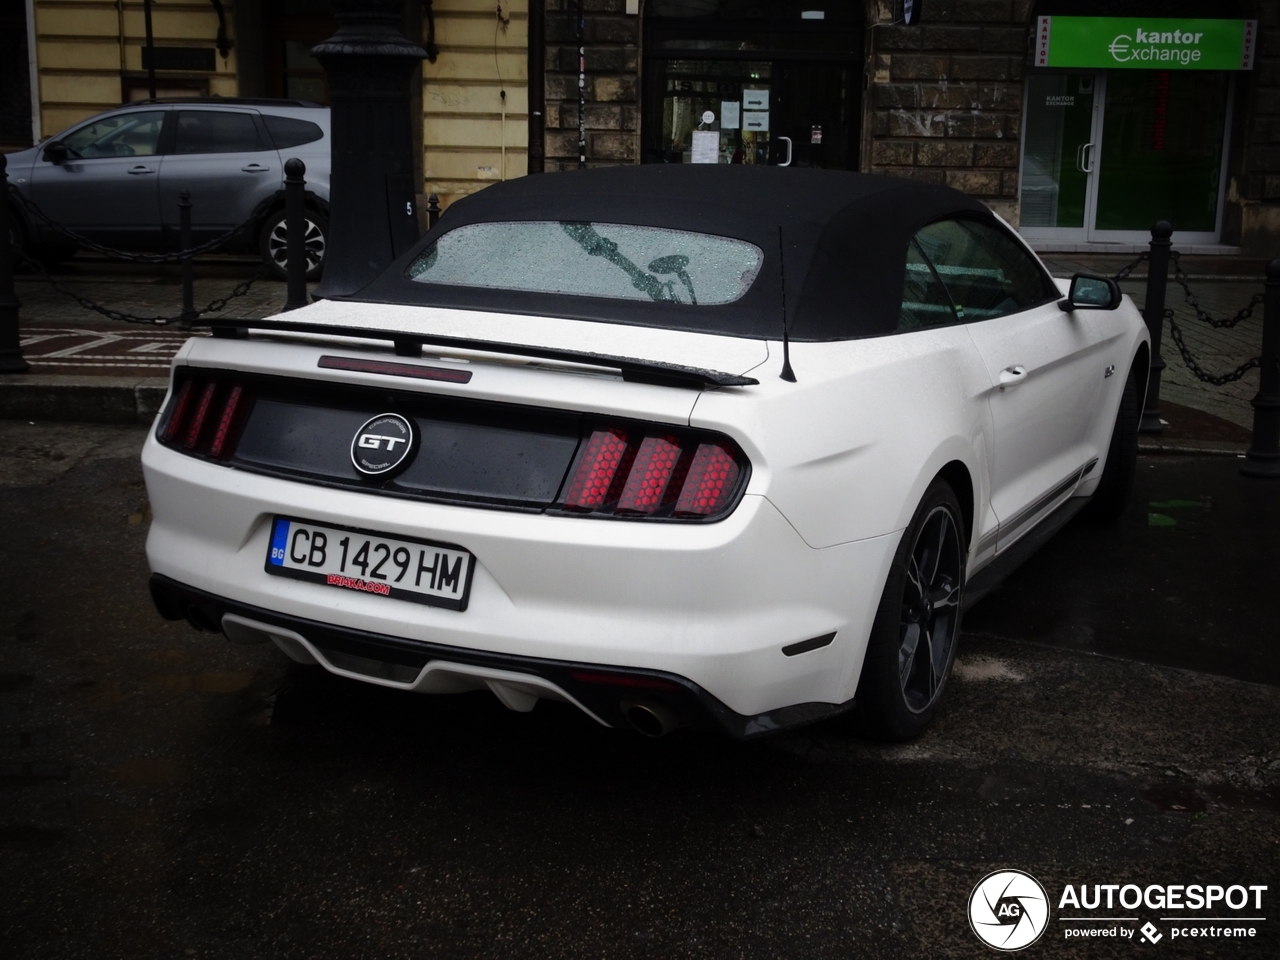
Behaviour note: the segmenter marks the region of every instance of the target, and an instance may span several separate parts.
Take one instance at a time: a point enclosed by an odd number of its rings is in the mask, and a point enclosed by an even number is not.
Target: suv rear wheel
[[[275,275],[283,279],[287,277],[287,236],[285,210],[280,210],[267,217],[260,234],[259,251],[262,259]],[[304,238],[307,266],[306,279],[312,282],[321,276],[327,244],[328,222],[324,215],[310,209],[305,212],[305,225]]]

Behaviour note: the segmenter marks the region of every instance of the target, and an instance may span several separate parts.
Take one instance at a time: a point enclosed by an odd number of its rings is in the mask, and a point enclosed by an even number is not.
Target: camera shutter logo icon
[[[1049,901],[1044,888],[1033,877],[1022,871],[1009,869],[992,872],[978,882],[970,896],[968,909],[971,928],[981,941],[995,949],[1008,952],[1020,950],[1036,942],[1047,929],[1049,918]]]

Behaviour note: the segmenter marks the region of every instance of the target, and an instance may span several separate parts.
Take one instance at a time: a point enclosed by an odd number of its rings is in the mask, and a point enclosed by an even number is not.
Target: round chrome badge
[[[386,476],[406,464],[414,447],[415,435],[412,423],[404,417],[394,413],[385,413],[372,418],[362,425],[356,433],[351,443],[351,460],[357,470],[366,476]]]

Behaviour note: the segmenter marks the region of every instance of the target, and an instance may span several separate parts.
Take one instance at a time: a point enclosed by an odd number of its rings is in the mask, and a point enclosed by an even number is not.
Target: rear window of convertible
[[[747,241],[687,231],[608,223],[541,221],[469,223],[446,233],[408,267],[407,276],[416,282],[517,291],[702,305],[728,304],[741,298],[753,284],[763,261],[762,249]]]

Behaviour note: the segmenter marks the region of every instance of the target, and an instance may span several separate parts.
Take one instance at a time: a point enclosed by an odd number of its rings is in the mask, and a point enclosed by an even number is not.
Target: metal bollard
[[[287,247],[286,255],[287,299],[283,310],[288,311],[308,305],[308,298],[306,284],[307,260],[306,254],[305,181],[305,164],[297,158],[292,158],[285,162],[286,227]]]
[[[194,304],[194,278],[192,258],[186,255],[181,262],[182,308],[181,321],[188,324],[198,317]],[[192,249],[191,226],[191,194],[185,187],[179,194],[180,250],[185,251]]]
[[[1280,260],[1273,260],[1267,265],[1259,391],[1251,401],[1255,411],[1252,441],[1239,470],[1246,476],[1268,478],[1280,478]]]
[[[441,215],[441,210],[438,197],[434,192],[428,196],[428,229],[434,228]]]
[[[20,306],[14,287],[14,263],[17,253],[13,248],[11,239],[15,232],[11,222],[12,212],[9,206],[9,186],[7,178],[7,161],[5,155],[0,153],[0,317],[0,373],[21,373],[29,371],[29,366],[23,358],[20,344],[18,326],[18,310]]]
[[[1169,222],[1161,220],[1154,225],[1151,232],[1148,278],[1144,311],[1144,318],[1151,337],[1151,351],[1150,370],[1142,420],[1139,429],[1141,433],[1161,433],[1163,429],[1159,408],[1159,401],[1161,374],[1167,366],[1160,353],[1165,307],[1166,289],[1171,246],[1172,227]]]

